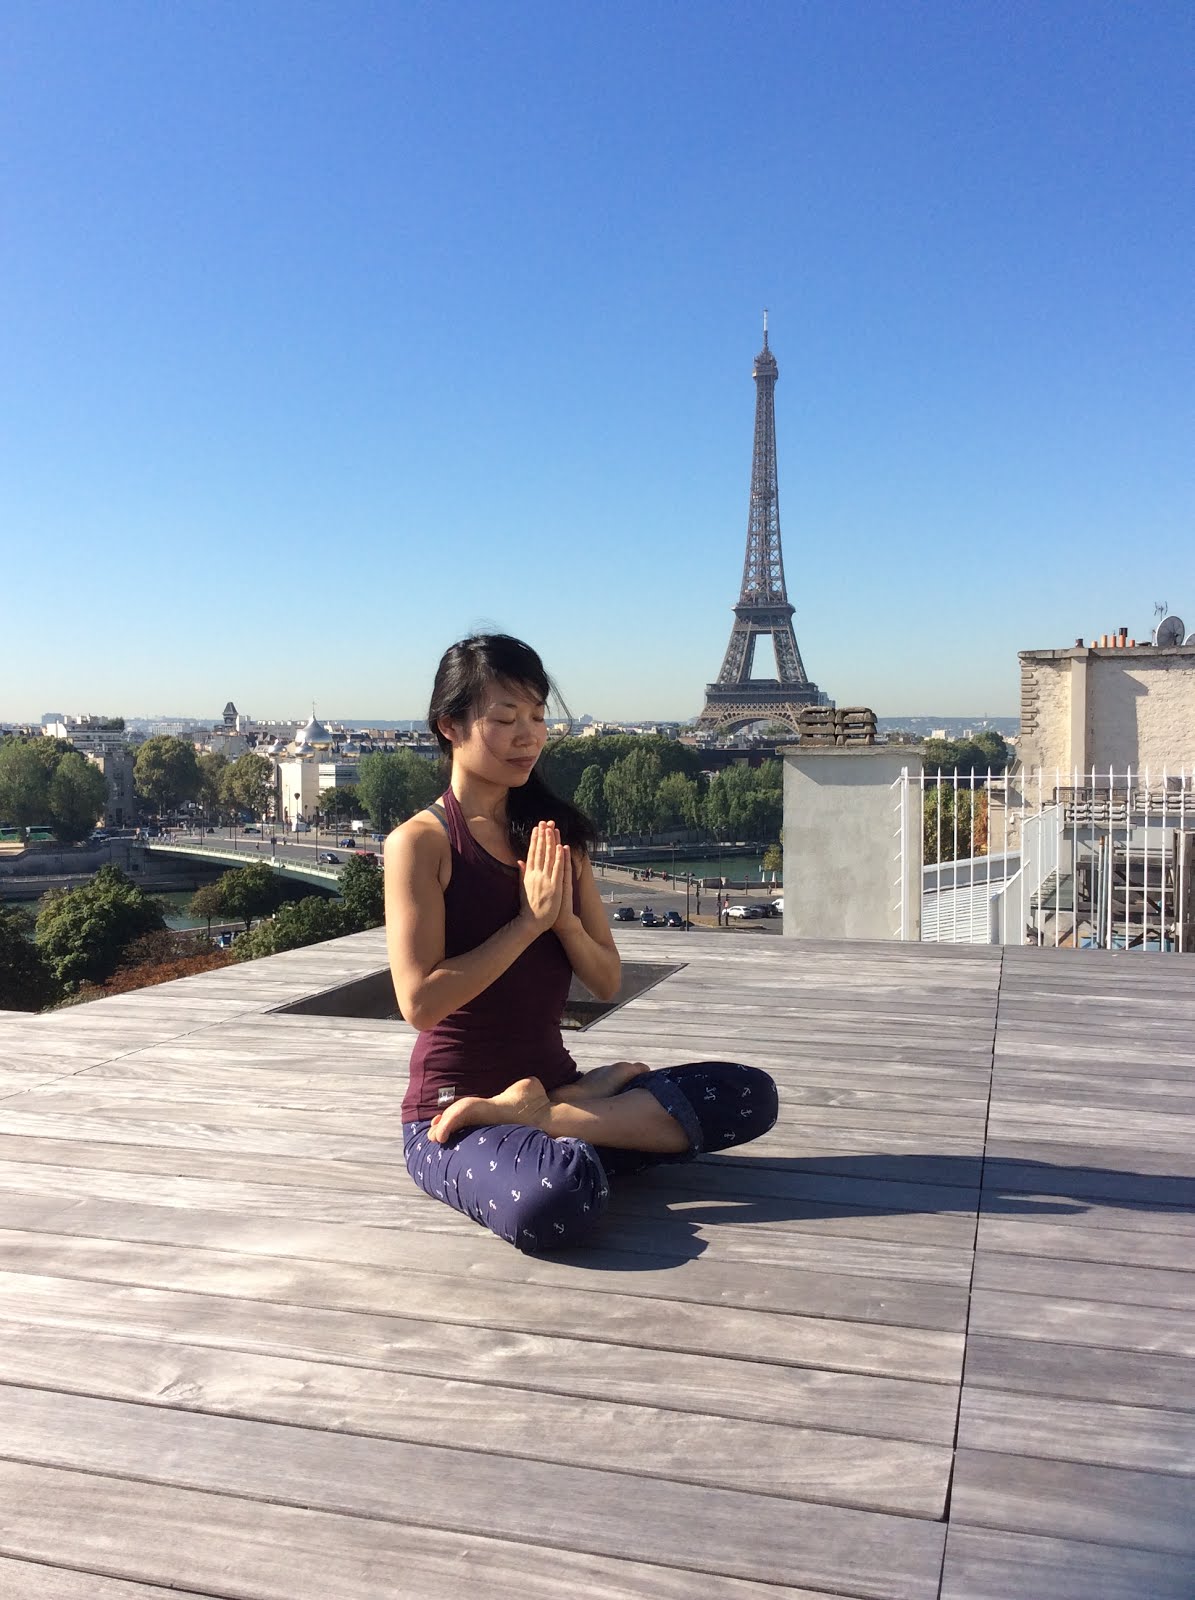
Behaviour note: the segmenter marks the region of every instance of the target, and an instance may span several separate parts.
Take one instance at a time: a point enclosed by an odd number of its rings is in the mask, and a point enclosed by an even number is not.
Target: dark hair
[[[441,750],[447,770],[451,770],[452,743],[437,726],[440,720],[462,722],[479,709],[487,687],[495,681],[527,692],[546,704],[551,696],[568,713],[538,654],[528,645],[506,634],[475,634],[448,647],[438,665],[428,712],[428,724]],[[596,840],[596,828],[578,807],[554,794],[534,769],[525,784],[509,789],[507,804],[507,837],[512,848],[520,857],[525,853],[533,826],[541,820],[554,820],[566,845],[589,854]]]

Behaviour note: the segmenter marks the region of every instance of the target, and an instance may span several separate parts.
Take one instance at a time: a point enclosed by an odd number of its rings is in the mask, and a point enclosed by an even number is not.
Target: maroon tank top
[[[537,1076],[549,1092],[578,1078],[578,1071],[561,1038],[560,1025],[572,977],[571,963],[555,934],[549,930],[540,936],[486,990],[428,1030],[420,1032],[411,1056],[409,1084],[402,1105],[403,1121],[429,1119],[460,1095],[471,1094],[490,1097],[524,1076]],[[445,893],[445,957],[449,959],[475,949],[520,913],[519,870],[494,858],[473,837],[451,788],[441,801],[451,846],[451,878]],[[580,899],[574,884],[574,906]]]

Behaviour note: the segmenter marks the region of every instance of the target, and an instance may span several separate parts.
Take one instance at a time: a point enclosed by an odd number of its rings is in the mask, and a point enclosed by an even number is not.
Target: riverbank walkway
[[[385,963],[380,930],[42,1017],[0,1016],[0,1596],[36,1600],[376,1600],[468,1594],[491,1600],[842,1600],[1189,1600],[1195,1589],[1195,1001],[1189,959],[1161,955],[736,939],[632,929],[617,934],[626,962],[676,961],[679,969],[568,1041],[583,1068],[623,1057],[660,1065],[718,1055],[758,1063],[780,1082],[781,1119],[757,1145],[623,1182],[592,1249],[527,1258],[415,1190],[402,1166],[398,1109],[412,1034],[402,1023],[276,1014],[276,1007],[373,972]]]

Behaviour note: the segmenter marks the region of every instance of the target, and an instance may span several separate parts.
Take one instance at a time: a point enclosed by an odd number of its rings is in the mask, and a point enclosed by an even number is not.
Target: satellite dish
[[[1160,647],[1171,647],[1183,644],[1186,631],[1184,622],[1176,615],[1170,615],[1163,618],[1156,629],[1155,638],[1155,646]]]
[[[1195,648],[1195,632],[1190,633],[1185,640],[1185,646],[1188,648]]]

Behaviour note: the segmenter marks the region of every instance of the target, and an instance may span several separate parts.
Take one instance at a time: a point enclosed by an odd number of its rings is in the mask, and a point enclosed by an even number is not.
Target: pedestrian
[[[559,1026],[573,975],[600,999],[611,1000],[621,987],[621,963],[595,885],[590,858],[595,835],[590,819],[552,793],[534,769],[545,743],[550,682],[535,651],[507,635],[475,635],[449,647],[437,669],[427,720],[445,758],[448,784],[441,798],[391,833],[385,844],[386,928],[391,970],[402,1015],[418,1030],[402,1112],[406,1164],[415,1184],[527,1252],[573,1245],[586,1238],[608,1204],[610,1180],[754,1139],[774,1125],[777,1107],[776,1084],[757,1068],[713,1059],[654,1071],[640,1061],[618,1061],[581,1074],[563,1044]]]

